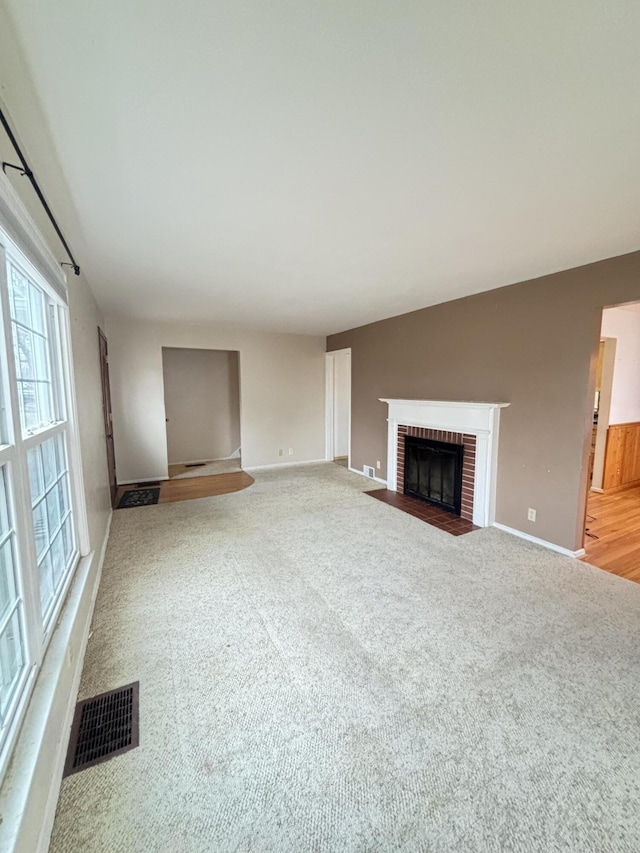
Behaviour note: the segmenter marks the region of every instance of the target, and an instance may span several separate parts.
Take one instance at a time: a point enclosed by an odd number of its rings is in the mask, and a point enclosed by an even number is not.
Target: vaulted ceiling
[[[77,0],[3,0],[60,168],[35,160],[38,175],[55,208],[62,176],[74,213],[67,216],[68,236],[103,309],[140,317],[237,324],[290,332],[329,333],[439,302],[640,248],[640,96],[640,4],[631,0],[444,1],[282,0],[183,0],[111,0],[106,4]],[[18,131],[28,150],[37,151],[38,128],[26,122]],[[3,94],[9,106],[23,96],[13,82]]]

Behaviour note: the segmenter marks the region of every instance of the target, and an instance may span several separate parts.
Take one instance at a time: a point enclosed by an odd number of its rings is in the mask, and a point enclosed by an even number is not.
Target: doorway
[[[351,441],[351,348],[331,352],[326,354],[326,449],[325,458],[347,468],[351,467],[350,449]]]
[[[610,572],[640,583],[640,304],[628,304],[603,309],[594,406],[594,418],[589,489],[587,499],[584,548],[586,561]]]
[[[115,463],[115,455],[112,420],[112,410],[110,388],[107,339],[102,330],[98,327],[99,356],[102,393],[103,412],[106,446],[111,506],[115,508],[118,487]]]
[[[164,347],[162,351],[167,453],[170,479],[184,479],[236,472],[241,470],[240,386],[239,356],[238,351],[177,348]]]

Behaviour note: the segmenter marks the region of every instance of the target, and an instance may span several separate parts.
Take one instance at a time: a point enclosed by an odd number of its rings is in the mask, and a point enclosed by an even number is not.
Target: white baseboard
[[[363,471],[350,467],[348,469],[350,472],[358,474],[369,479],[387,486],[387,481],[383,479],[376,477],[371,478],[365,475]]]
[[[240,449],[237,450],[229,456],[203,459],[190,459],[185,461],[169,462],[169,466],[178,465],[184,465],[205,464],[222,461],[228,461],[241,458]],[[143,482],[141,480],[135,482]]]
[[[263,465],[243,467],[243,470],[247,472],[271,469],[309,465],[313,464],[326,463],[326,459],[322,458],[320,459],[278,463]]]
[[[166,481],[170,479],[166,474],[161,476],[153,477],[149,478],[133,479],[121,481],[118,481],[118,486],[132,485],[160,481]]]
[[[604,493],[604,489],[603,488],[595,487],[591,486],[593,487],[590,487],[590,491],[598,493]]]
[[[572,558],[579,558],[585,555],[584,548],[573,551],[546,540],[541,539],[519,530],[507,526],[497,522],[492,525],[498,529],[528,541]]]

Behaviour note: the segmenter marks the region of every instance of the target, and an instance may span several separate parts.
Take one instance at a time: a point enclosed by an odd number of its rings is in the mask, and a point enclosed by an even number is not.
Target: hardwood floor
[[[169,479],[178,477],[186,479],[191,479],[187,476],[183,477],[179,475],[206,476],[211,476],[230,473],[238,473],[241,469],[241,464],[240,459],[233,459],[229,460],[213,460],[209,462],[198,464],[198,466],[179,464],[168,466]]]
[[[232,473],[183,479],[161,481],[159,503],[164,503],[194,499],[227,494],[242,490],[253,484],[254,479],[244,471]],[[119,487],[116,500],[118,502],[124,492],[135,488],[135,484]],[[141,484],[141,488],[145,488],[147,484]]]
[[[599,536],[597,540],[586,536],[584,542],[586,554],[584,560],[605,570],[640,584],[640,486],[611,493],[603,494],[591,492],[588,501],[586,526],[589,532]]]

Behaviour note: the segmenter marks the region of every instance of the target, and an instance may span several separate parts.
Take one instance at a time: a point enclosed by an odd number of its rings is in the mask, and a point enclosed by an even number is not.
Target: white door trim
[[[347,354],[351,357],[351,348],[346,348],[334,351],[327,352],[325,358],[325,459],[332,462],[334,458],[335,436],[335,357]],[[349,425],[348,434],[348,467],[351,468],[351,393],[349,393],[349,402],[348,421]]]
[[[602,336],[600,340],[604,343],[604,348],[602,370],[602,384],[600,394],[600,399],[594,456],[593,475],[591,487],[593,491],[601,492],[603,479],[607,435],[609,424],[616,349],[618,338]]]

